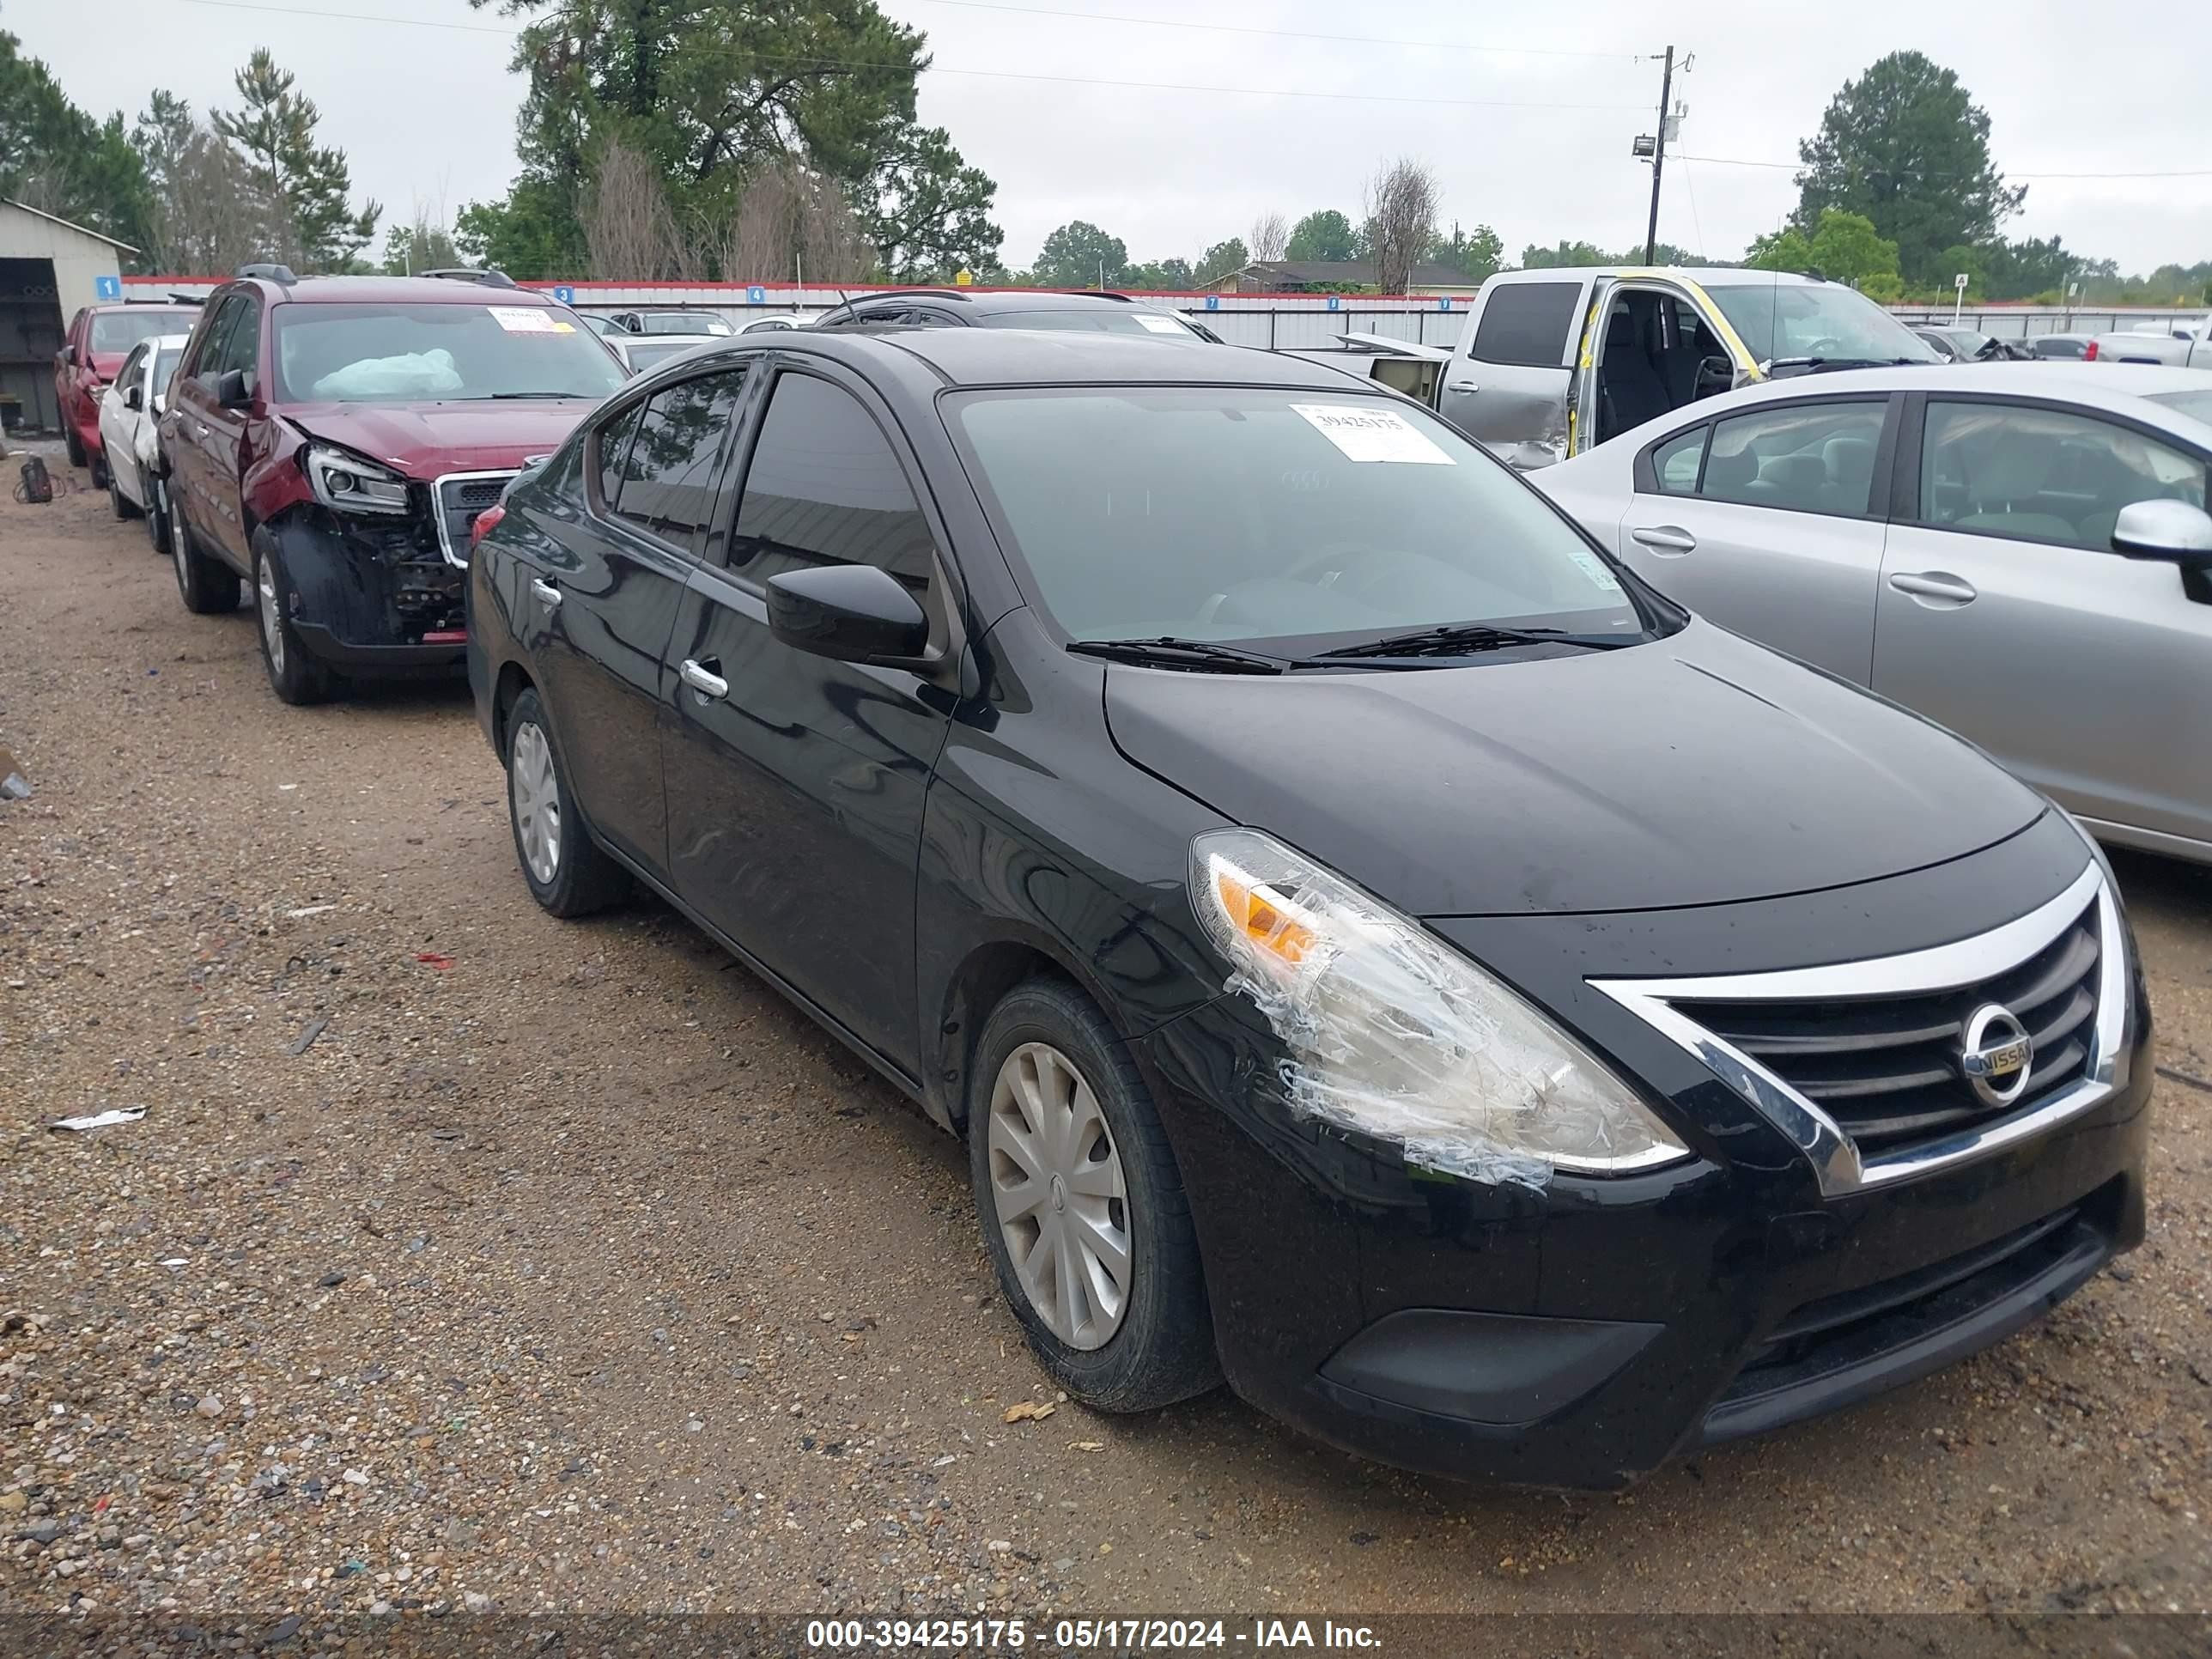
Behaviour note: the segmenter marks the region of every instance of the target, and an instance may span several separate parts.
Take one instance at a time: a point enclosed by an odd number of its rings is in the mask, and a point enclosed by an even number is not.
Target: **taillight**
[[[2083,361],[2097,361],[2099,355],[2099,347],[2096,340],[2093,339],[2086,343],[2083,353]]]
[[[486,533],[503,520],[505,511],[504,503],[495,504],[479,514],[473,521],[470,534],[470,544],[472,550]]]

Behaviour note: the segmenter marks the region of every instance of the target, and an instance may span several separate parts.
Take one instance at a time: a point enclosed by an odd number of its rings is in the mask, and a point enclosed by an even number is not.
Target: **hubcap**
[[[261,628],[271,669],[281,675],[284,669],[283,647],[276,589],[272,571],[267,560],[259,562],[257,578]]]
[[[1031,1042],[1009,1054],[994,1082],[985,1132],[992,1198],[1006,1248],[1030,1304],[1060,1340],[1078,1350],[1096,1350],[1111,1340],[1124,1318],[1133,1283],[1133,1250],[1123,1167],[1093,1091],[1066,1054],[1048,1044]]]
[[[181,589],[188,583],[186,532],[179,516],[172,513],[168,519],[171,552]]]
[[[550,745],[539,726],[526,722],[517,728],[511,744],[509,763],[511,807],[524,860],[531,874],[541,886],[551,883],[558,871],[561,827],[559,799]]]

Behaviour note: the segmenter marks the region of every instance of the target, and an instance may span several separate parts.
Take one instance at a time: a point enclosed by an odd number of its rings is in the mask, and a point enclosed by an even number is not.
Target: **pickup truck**
[[[1498,273],[1485,282],[1452,351],[1362,335],[1344,336],[1347,345],[1369,352],[1367,375],[1427,403],[1454,425],[1523,470],[1551,465],[1696,400],[1737,386],[1824,370],[1942,362],[1936,351],[1856,290],[1809,276],[1752,270],[1629,267],[1535,269]],[[1327,360],[1350,368],[1342,353]]]
[[[2136,363],[2212,369],[2212,316],[2191,324],[2155,331],[2146,329],[2097,336],[2084,350],[2084,360],[2111,362]]]

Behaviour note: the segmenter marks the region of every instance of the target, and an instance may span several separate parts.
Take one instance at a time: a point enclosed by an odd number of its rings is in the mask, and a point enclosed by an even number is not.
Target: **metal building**
[[[60,427],[53,384],[56,362],[70,317],[98,298],[121,300],[120,257],[137,251],[125,244],[9,198],[0,198],[0,428],[53,430]]]

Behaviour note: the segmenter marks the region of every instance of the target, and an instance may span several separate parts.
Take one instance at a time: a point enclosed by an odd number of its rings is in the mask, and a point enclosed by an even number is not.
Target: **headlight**
[[[1292,1110],[1401,1145],[1408,1163],[1478,1181],[1541,1186],[1556,1169],[1600,1174],[1642,1170],[1687,1157],[1687,1150],[1605,1066],[1530,1005],[1413,921],[1326,868],[1258,830],[1234,830],[1202,834],[1193,842],[1190,884],[1194,908],[1208,936],[1235,969],[1227,988],[1255,1001],[1291,1052],[1282,1071]]]
[[[318,444],[309,444],[302,453],[301,465],[317,500],[332,510],[345,513],[395,515],[409,512],[408,483],[404,477],[345,452]]]

